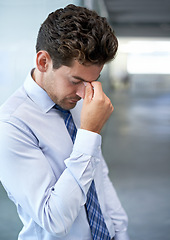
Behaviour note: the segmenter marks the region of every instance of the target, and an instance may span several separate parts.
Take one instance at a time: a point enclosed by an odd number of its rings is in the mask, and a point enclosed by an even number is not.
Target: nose
[[[85,86],[83,82],[80,84],[79,85],[77,89],[76,94],[80,97],[84,99],[85,95]]]

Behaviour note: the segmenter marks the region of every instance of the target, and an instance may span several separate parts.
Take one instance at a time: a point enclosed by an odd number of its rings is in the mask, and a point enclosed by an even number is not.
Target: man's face
[[[90,82],[95,81],[99,78],[101,70],[102,70],[103,66],[93,65],[83,65],[78,62],[79,61],[74,61],[73,65],[71,67],[65,66],[61,66],[60,68],[56,69],[51,68],[47,71],[46,76],[43,82],[43,88],[54,102],[58,105],[62,107],[64,109],[71,109],[75,107],[77,102],[82,98],[84,98],[85,90],[85,82]]]

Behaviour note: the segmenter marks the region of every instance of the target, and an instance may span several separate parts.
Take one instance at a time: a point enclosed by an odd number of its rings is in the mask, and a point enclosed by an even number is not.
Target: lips
[[[74,99],[70,99],[69,101],[72,103],[76,103],[82,98],[76,99],[78,98]]]
[[[80,100],[82,99],[79,97],[75,98],[70,98],[69,101],[73,103],[75,103],[79,101]]]

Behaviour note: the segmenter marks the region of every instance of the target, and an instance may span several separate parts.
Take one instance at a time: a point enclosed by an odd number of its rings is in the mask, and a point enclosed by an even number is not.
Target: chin
[[[67,104],[60,104],[60,105],[63,109],[68,110],[73,109],[76,105],[78,103],[71,103]]]

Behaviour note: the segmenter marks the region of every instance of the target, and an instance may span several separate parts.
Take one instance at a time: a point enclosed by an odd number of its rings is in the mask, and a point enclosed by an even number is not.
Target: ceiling
[[[170,37],[170,0],[112,0],[98,0],[104,3],[108,16],[109,21],[118,36],[127,37],[166,37]]]

